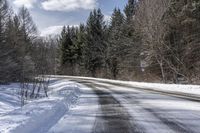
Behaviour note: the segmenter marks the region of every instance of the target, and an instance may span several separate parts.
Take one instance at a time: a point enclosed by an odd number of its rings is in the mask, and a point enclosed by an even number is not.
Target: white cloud
[[[13,3],[15,6],[20,7],[24,5],[25,7],[29,8],[33,8],[33,5],[38,1],[34,0],[14,0]]]
[[[63,28],[63,26],[52,26],[48,27],[41,31],[41,32],[40,36],[44,36],[43,37],[50,35],[56,35],[60,34]],[[77,25],[71,25],[70,27],[74,26],[75,27],[79,26]]]
[[[109,15],[104,15],[104,21],[109,22],[111,21],[111,16]]]
[[[67,12],[76,10],[80,9],[89,10],[94,9],[97,5],[97,0],[47,0],[43,2],[42,1],[42,6],[45,10],[58,11],[65,11]]]
[[[42,36],[55,35],[61,33],[63,26],[52,26],[47,28],[46,28],[43,30],[42,30],[40,35]]]

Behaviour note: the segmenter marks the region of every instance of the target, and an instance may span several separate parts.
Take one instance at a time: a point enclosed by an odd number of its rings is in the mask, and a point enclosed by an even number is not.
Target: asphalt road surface
[[[79,79],[74,78],[70,80],[91,88],[90,90],[82,90],[82,95],[79,100],[77,107],[70,111],[70,116],[68,114],[53,127],[51,131],[54,133],[200,133],[200,104],[199,102],[155,92],[143,90],[124,85],[110,83],[96,80],[88,79]],[[77,128],[72,128],[75,124]]]

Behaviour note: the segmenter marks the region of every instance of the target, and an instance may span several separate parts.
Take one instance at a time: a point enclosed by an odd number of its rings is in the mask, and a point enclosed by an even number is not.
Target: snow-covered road
[[[168,94],[150,91],[143,89],[132,87],[129,85],[114,83],[108,80],[100,80],[84,78],[60,77],[50,85],[52,89],[49,98],[34,101],[20,109],[17,109],[7,113],[2,111],[0,115],[0,133],[75,133],[200,133],[200,101]],[[75,97],[75,103],[72,101]]]
[[[91,97],[97,96],[99,105],[96,115],[91,115],[87,113],[84,116],[82,113],[82,118],[86,118],[85,119],[93,117],[95,120],[92,130],[89,132],[96,133],[199,133],[200,129],[200,103],[193,101],[162,94],[139,90],[137,89],[114,85],[111,83],[98,81],[96,80],[72,79],[75,81],[85,85],[92,89],[95,93],[91,93]],[[90,103],[92,106],[92,101],[88,100],[88,113],[90,110]],[[80,127],[84,121],[78,123],[76,129]],[[84,132],[84,130],[79,130]]]

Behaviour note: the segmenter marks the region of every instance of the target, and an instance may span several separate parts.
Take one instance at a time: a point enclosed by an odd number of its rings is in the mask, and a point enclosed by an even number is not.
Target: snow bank
[[[138,88],[143,88],[155,90],[169,92],[177,94],[183,94],[193,96],[199,96],[200,98],[200,86],[196,85],[187,85],[171,84],[167,84],[151,83],[147,83],[131,82],[126,82],[130,85]]]
[[[18,133],[42,133],[47,132],[49,128],[53,125],[69,110],[71,106],[75,104],[78,99],[80,95],[80,91],[79,87],[76,83],[67,81],[68,80],[56,80],[58,81],[50,83],[50,88],[49,97],[36,100],[30,102],[23,107],[21,108],[18,106],[12,108],[8,106],[7,105],[9,111],[5,112],[0,115],[0,133],[11,133],[9,132]],[[3,97],[0,101],[0,103],[5,104],[6,104],[7,97]],[[3,87],[1,85],[0,95],[5,94],[11,92],[5,91],[1,91]],[[20,88],[16,85],[12,87],[15,91]],[[17,96],[16,98],[11,101],[17,101]],[[10,88],[4,85],[4,88],[8,88],[6,90]],[[2,107],[4,106],[3,104]]]
[[[0,85],[0,115],[1,115],[5,114],[17,108],[18,107],[20,107],[20,101],[18,93],[19,93],[19,84],[12,84],[8,85]]]
[[[198,85],[188,85],[174,84],[170,84],[152,83],[138,82],[128,81],[114,80],[106,79],[96,78],[86,77],[82,77],[64,76],[55,76],[53,77],[62,78],[72,78],[87,80],[100,81],[98,82],[112,83],[117,85],[121,85],[134,88],[146,90],[158,92],[162,92],[176,95],[180,95],[184,96],[193,97],[194,100],[200,100],[200,86]]]

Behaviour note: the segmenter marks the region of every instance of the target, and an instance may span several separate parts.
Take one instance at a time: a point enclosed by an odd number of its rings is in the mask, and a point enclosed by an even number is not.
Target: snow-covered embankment
[[[6,99],[0,99],[1,106],[4,107],[10,108],[0,114],[0,132],[3,133],[13,132],[16,133],[26,133],[24,132],[32,133],[36,133],[34,132],[40,133],[47,132],[63,115],[67,113],[70,108],[71,107],[76,104],[77,101],[80,95],[80,89],[79,85],[73,82],[70,82],[66,80],[55,80],[57,81],[51,83],[50,86],[49,97],[40,99],[34,100],[30,102],[23,107],[21,109],[20,104],[15,104],[15,106],[11,106],[10,104],[12,103],[6,103],[7,97],[4,98]],[[20,102],[20,100],[17,100],[17,96],[12,95],[15,93],[13,93],[9,95],[15,98],[11,101]],[[12,91],[19,89],[17,85],[10,87],[14,90]],[[0,95],[2,91],[3,90],[0,90]],[[4,89],[6,89],[6,86],[4,86]],[[5,92],[2,93],[5,94]]]

